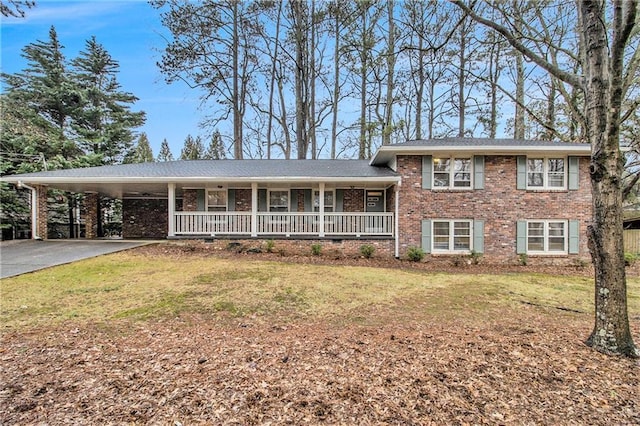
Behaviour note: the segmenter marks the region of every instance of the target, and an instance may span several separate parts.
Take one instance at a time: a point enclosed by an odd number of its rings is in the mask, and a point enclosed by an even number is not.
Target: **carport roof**
[[[48,185],[54,188],[75,192],[97,192],[119,197],[126,194],[143,193],[158,195],[167,194],[167,183],[177,183],[183,186],[208,184],[233,183],[237,184],[254,182],[263,183],[300,184],[306,182],[327,182],[354,184],[367,183],[390,184],[400,180],[399,175],[386,166],[372,166],[365,160],[276,160],[201,160],[158,162],[116,165],[47,171],[1,177],[3,181],[17,184],[21,182],[28,185]]]

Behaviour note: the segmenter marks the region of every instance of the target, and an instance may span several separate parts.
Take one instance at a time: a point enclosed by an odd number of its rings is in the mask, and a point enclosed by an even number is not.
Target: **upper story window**
[[[457,157],[437,158],[433,157],[433,188],[440,188],[467,189],[472,189],[471,175],[472,173],[472,157]]]
[[[333,190],[324,190],[324,212],[334,212],[334,201],[335,199]],[[313,206],[314,212],[319,212],[320,206],[320,191],[315,190],[314,193]]]
[[[269,212],[287,212],[289,209],[289,190],[270,190],[268,199],[269,203]]]
[[[227,211],[227,193],[226,189],[217,189],[215,190],[207,190],[207,199],[206,197],[207,205],[207,211],[215,212],[216,211]]]
[[[527,158],[527,188],[536,189],[564,189],[566,186],[565,169],[565,158]]]

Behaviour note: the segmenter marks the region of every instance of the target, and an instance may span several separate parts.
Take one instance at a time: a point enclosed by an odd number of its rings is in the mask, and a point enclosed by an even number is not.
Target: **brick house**
[[[46,234],[46,188],[85,193],[87,239],[95,237],[99,194],[123,199],[123,238],[205,238],[212,241],[277,239],[290,244],[315,242],[352,249],[366,243],[374,244],[382,252],[402,258],[410,247],[420,247],[431,257],[448,257],[478,253],[491,262],[513,262],[523,255],[541,262],[565,262],[589,257],[585,234],[592,215],[589,168],[590,146],[583,144],[504,139],[447,138],[413,141],[381,147],[370,161],[360,160],[203,160],[119,165],[5,176],[1,180],[33,189],[35,236]]]

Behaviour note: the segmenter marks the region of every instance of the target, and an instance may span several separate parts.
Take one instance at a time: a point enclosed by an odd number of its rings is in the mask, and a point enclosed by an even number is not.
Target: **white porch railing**
[[[324,213],[324,229],[321,233],[320,213],[268,213],[260,212],[255,215],[257,235],[278,235],[333,236],[337,235],[354,236],[394,236],[394,222],[393,213]],[[227,212],[223,213],[203,212],[176,212],[174,217],[175,235],[252,235],[252,212]]]
[[[251,234],[251,212],[233,212],[221,213],[199,212],[175,212],[175,235],[218,235]]]

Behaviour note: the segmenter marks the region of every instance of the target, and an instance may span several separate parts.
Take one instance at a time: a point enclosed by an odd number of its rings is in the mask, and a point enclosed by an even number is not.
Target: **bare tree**
[[[461,0],[452,1],[475,20],[497,31],[515,48],[530,60],[557,78],[578,89],[583,94],[585,102],[584,114],[586,121],[585,133],[592,149],[590,170],[593,204],[593,224],[588,227],[588,240],[595,271],[595,325],[587,343],[595,349],[604,353],[639,357],[640,353],[634,343],[630,332],[627,305],[627,291],[622,233],[622,176],[624,163],[620,149],[620,134],[622,121],[625,117],[622,111],[623,103],[628,91],[626,77],[630,68],[638,67],[637,62],[628,63],[627,49],[638,49],[628,44],[637,29],[638,0],[621,1],[610,3],[585,0],[578,1],[578,32],[582,47],[582,73],[578,74],[566,71],[539,55],[509,28],[482,16]],[[638,61],[637,55],[631,55],[632,61]]]

